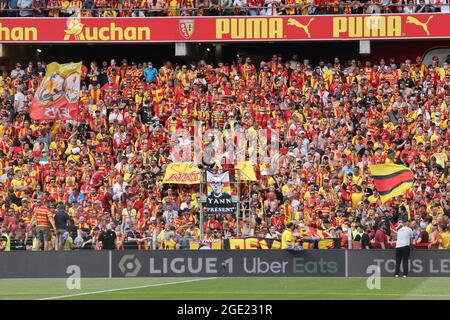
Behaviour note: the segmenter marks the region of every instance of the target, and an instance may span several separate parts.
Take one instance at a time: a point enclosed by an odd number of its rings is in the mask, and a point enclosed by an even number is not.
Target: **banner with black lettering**
[[[227,171],[221,174],[215,174],[207,171],[207,193],[205,209],[205,213],[210,214],[220,213],[221,214],[230,213],[234,213],[234,207],[232,201],[230,178],[229,172]]]

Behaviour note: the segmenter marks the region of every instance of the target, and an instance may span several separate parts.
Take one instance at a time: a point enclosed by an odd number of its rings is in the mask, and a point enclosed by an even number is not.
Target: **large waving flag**
[[[379,164],[375,165],[370,165],[369,170],[371,175],[374,180],[374,184],[376,189],[380,194],[380,198],[382,203],[384,203],[391,198],[405,194],[406,191],[412,187],[414,176],[413,172],[408,168],[404,166],[393,164]]]
[[[65,120],[78,120],[78,106],[80,91],[80,82],[82,62],[74,63],[60,64],[56,62],[48,63],[46,74],[36,91],[34,98],[31,103],[30,110],[30,117],[34,120],[54,120],[58,119]]]

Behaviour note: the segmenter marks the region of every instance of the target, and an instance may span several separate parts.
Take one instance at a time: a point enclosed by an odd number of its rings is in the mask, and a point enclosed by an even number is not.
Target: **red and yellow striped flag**
[[[376,165],[370,165],[369,168],[371,176],[374,180],[374,184],[376,189],[380,194],[380,198],[382,203],[384,203],[388,200],[396,196],[404,195],[406,191],[412,187],[414,176],[413,172],[408,168],[404,166],[393,164],[378,164]]]

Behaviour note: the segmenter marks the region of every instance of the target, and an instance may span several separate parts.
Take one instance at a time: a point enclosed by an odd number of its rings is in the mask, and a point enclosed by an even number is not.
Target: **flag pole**
[[[204,216],[203,218],[204,213],[203,204],[202,202],[203,192],[204,174],[205,170],[201,169],[200,174],[200,197],[199,201],[200,207],[200,218],[199,216],[200,224],[200,244],[203,240],[204,234],[203,222]]]
[[[254,211],[253,213],[252,208],[251,203],[252,205],[251,196],[251,191],[252,183],[250,180],[247,185],[248,187],[248,203],[249,215],[251,215],[253,219],[253,217]]]
[[[240,173],[238,168],[237,171],[237,200],[237,208],[236,217],[237,215],[236,224],[236,228],[237,228],[236,232],[236,236],[239,237],[240,235],[240,228],[239,224],[240,214]]]

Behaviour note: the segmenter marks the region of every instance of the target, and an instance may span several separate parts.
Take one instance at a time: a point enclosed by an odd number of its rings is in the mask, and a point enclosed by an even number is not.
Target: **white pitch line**
[[[151,287],[156,287],[174,284],[178,284],[194,282],[208,280],[217,279],[214,277],[210,277],[212,278],[207,278],[195,279],[172,282],[169,282],[156,284],[140,286],[121,288],[111,289],[98,291],[81,293],[51,297],[44,298],[38,299],[36,300],[50,300],[66,298],[79,296],[96,294],[103,293],[118,291],[129,290],[146,288]]]
[[[414,297],[443,297],[450,298],[450,295],[442,294],[425,294],[403,293],[365,293],[359,292],[361,293],[335,292],[311,292],[307,291],[309,292],[299,293],[306,296],[309,295],[331,295],[362,296],[399,296],[407,298],[411,296]],[[295,295],[300,294],[293,292],[260,292],[262,291],[254,292],[250,292],[246,291],[245,294],[254,295]],[[208,294],[241,294],[244,292],[220,292],[208,291]],[[197,291],[190,291],[192,292],[183,291],[184,294],[197,294],[202,293]],[[180,292],[170,292],[165,291],[164,294],[174,293],[175,294]]]

